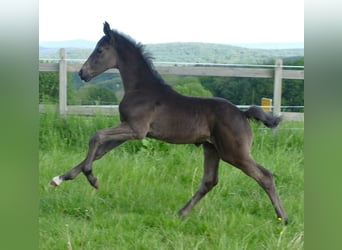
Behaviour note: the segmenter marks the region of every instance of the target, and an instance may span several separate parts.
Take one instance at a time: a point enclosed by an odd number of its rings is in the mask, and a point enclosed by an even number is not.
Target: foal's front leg
[[[61,184],[61,182],[74,179],[82,170],[83,167],[85,163],[85,160],[84,160],[80,163],[63,175],[54,177],[53,179],[50,183],[51,186],[57,186]],[[95,160],[97,160],[116,147],[122,144],[123,142],[114,141],[113,139],[113,141],[109,141],[104,143],[99,146],[96,152],[94,161]],[[99,184],[97,184],[96,189],[98,185]]]
[[[67,180],[71,180],[75,178],[81,171],[85,174],[89,182],[93,187],[98,188],[98,183],[97,179],[93,176],[92,169],[92,162],[101,158],[105,154],[114,148],[120,145],[127,140],[134,139],[139,137],[139,135],[131,129],[129,125],[125,123],[123,123],[115,127],[100,130],[95,133],[91,138],[89,142],[89,149],[86,158],[80,163],[66,173],[62,175],[54,177],[50,183],[51,186],[56,186],[60,185],[63,181]]]

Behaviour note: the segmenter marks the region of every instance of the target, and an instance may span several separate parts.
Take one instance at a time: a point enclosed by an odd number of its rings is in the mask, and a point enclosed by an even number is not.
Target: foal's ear
[[[109,37],[110,38],[112,38],[112,31],[109,24],[106,22],[104,24],[104,29],[103,30],[105,35]]]

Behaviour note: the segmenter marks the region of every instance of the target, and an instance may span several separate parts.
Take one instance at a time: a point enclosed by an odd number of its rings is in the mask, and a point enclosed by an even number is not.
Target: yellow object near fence
[[[263,98],[261,99],[261,103],[262,109],[266,112],[271,112],[272,108],[272,99],[268,98]]]

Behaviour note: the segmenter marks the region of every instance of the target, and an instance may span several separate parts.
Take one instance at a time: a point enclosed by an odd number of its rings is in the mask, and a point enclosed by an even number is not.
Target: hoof
[[[50,187],[57,187],[58,185],[52,180],[49,184]]]
[[[278,217],[277,220],[282,223],[284,223],[284,225],[287,225],[288,224],[288,220],[286,217],[285,219],[281,217]]]
[[[186,218],[189,212],[185,211],[187,210],[182,209],[178,211],[177,215],[181,218]]]
[[[99,183],[97,179],[96,179],[94,183],[93,182],[92,186],[97,189],[99,188]]]
[[[49,185],[52,187],[56,187],[60,185],[63,181],[59,176],[57,176],[53,178]]]
[[[97,179],[95,178],[88,178],[89,184],[96,189],[100,188],[99,187],[99,183]]]

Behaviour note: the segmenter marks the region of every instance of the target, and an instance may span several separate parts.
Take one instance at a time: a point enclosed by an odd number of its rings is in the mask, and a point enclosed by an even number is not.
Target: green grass
[[[63,120],[51,112],[41,116],[39,167],[40,172],[39,243],[40,249],[68,249],[68,241],[73,249],[236,249],[304,249],[304,164],[303,147],[304,133],[303,129],[291,130],[287,128],[303,128],[303,122],[284,122],[275,134],[270,130],[259,129],[263,127],[252,123],[255,137],[252,153],[255,159],[274,173],[279,193],[291,221],[287,227],[276,221],[276,215],[266,194],[254,181],[235,168],[223,162],[220,165],[219,183],[195,208],[186,219],[182,219],[175,215],[196,190],[201,180],[203,159],[201,147],[189,145],[173,145],[151,140],[129,142],[109,153],[101,160],[94,162],[94,173],[100,180],[100,190],[93,189],[82,174],[74,180],[66,182],[56,189],[47,186],[53,176],[64,173],[84,158],[89,137],[98,129],[110,126],[118,122],[118,118],[104,117],[100,115],[93,117],[71,116]]]

